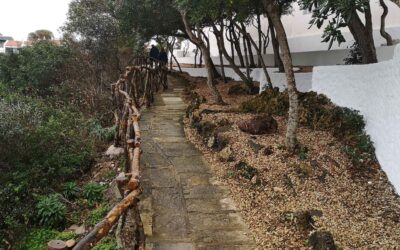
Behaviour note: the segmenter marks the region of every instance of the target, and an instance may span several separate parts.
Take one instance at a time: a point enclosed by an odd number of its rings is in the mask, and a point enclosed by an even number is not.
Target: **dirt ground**
[[[343,145],[330,132],[314,131],[300,126],[298,133],[299,142],[307,147],[308,151],[301,154],[290,155],[284,148],[286,127],[286,117],[274,117],[278,123],[278,130],[277,134],[252,136],[239,130],[236,122],[256,116],[255,115],[236,112],[240,103],[253,97],[247,95],[229,96],[228,89],[232,82],[217,84],[227,106],[212,105],[205,79],[186,76],[186,80],[195,85],[194,91],[206,98],[208,102],[201,105],[199,110],[210,109],[218,112],[209,112],[203,115],[203,121],[209,121],[216,124],[223,120],[231,125],[220,134],[229,141],[229,145],[234,153],[234,162],[221,162],[218,157],[218,152],[209,148],[197,131],[190,126],[188,119],[185,120],[185,131],[187,136],[203,153],[218,178],[230,187],[231,193],[240,208],[243,217],[252,231],[259,247],[263,249],[311,249],[308,239],[313,232],[330,231],[338,249],[396,249],[400,244],[400,199],[395,193],[384,172],[379,168],[366,174],[354,175],[354,168],[351,162],[343,152]],[[254,178],[246,178],[238,172],[238,165],[240,161],[257,170]]]

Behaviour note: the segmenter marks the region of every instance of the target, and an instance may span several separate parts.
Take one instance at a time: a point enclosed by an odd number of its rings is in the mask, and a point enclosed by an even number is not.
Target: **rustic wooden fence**
[[[130,208],[134,207],[134,211],[139,211],[138,207],[138,198],[142,191],[140,187],[140,183],[139,178],[140,174],[141,140],[140,120],[141,116],[140,111],[142,107],[149,107],[154,101],[154,94],[162,88],[167,90],[167,69],[166,65],[158,61],[153,61],[143,58],[136,58],[133,62],[135,66],[129,66],[117,82],[111,85],[113,98],[116,108],[115,112],[116,134],[114,144],[125,149],[126,163],[126,170],[116,178],[116,182],[123,198],[119,203],[114,206],[104,219],[100,222],[83,239],[82,238],[72,250],[85,250],[90,249],[105,236],[107,236],[111,229],[116,226],[122,215]],[[145,249],[145,239],[143,227],[139,213],[135,217],[137,227],[139,238],[137,239],[138,249]]]

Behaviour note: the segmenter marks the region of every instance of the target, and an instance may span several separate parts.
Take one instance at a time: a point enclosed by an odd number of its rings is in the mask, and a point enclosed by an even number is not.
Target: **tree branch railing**
[[[146,58],[136,58],[132,61],[135,66],[129,66],[117,82],[111,85],[113,99],[116,106],[115,117],[117,130],[114,140],[114,145],[124,148],[127,161],[125,172],[121,173],[116,179],[119,190],[123,198],[119,203],[115,205],[102,221],[97,224],[86,236],[77,243],[73,250],[87,250],[92,248],[103,238],[108,235],[111,229],[116,225],[120,218],[129,208],[133,208],[138,212],[138,199],[142,191],[140,185],[140,161],[142,152],[141,145],[141,132],[139,124],[141,116],[140,109],[145,106],[148,107],[154,102],[154,94],[162,88],[167,90],[167,69],[166,64],[156,60],[149,60]],[[139,213],[135,217],[136,228],[139,232],[140,237],[137,241],[138,245],[138,249],[145,250],[145,240],[143,226]]]

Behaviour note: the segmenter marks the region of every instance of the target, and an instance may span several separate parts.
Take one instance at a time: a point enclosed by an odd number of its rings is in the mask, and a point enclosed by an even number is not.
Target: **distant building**
[[[4,53],[6,52],[5,49],[5,43],[8,41],[13,40],[13,38],[8,36],[4,36],[0,34],[0,53]]]
[[[7,40],[4,45],[6,55],[7,54],[18,54],[22,48],[24,44],[25,43],[21,41]]]

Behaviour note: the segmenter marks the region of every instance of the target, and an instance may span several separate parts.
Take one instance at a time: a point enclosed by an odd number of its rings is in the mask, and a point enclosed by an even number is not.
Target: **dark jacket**
[[[157,47],[153,46],[150,51],[150,54],[149,55],[151,59],[158,59],[159,57],[159,51]]]
[[[168,56],[166,52],[165,51],[161,51],[163,52],[160,52],[159,57],[159,59],[161,62],[168,63]]]

